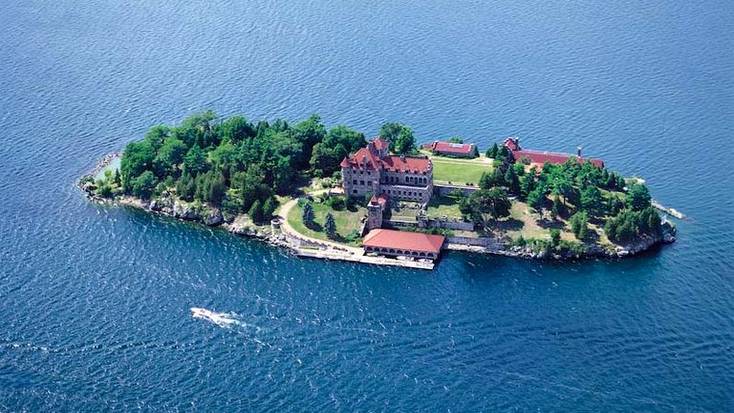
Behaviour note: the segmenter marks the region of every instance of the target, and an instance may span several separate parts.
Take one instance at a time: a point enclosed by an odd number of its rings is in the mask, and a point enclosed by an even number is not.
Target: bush
[[[331,196],[326,199],[326,204],[334,210],[340,211],[344,209],[346,206],[346,202],[344,198],[345,197],[337,196]]]

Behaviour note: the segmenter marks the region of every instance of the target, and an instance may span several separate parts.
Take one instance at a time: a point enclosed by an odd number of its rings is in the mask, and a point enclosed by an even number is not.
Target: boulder
[[[199,213],[194,209],[192,205],[182,201],[176,201],[173,206],[173,216],[180,219],[187,220],[199,220],[201,217]]]
[[[208,212],[204,217],[204,223],[208,226],[215,226],[220,225],[225,221],[221,212],[218,208],[211,208]]]

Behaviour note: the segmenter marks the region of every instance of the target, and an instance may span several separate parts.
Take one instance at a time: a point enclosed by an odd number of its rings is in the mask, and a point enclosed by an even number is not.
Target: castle
[[[383,196],[396,200],[414,201],[425,204],[430,201],[433,190],[433,166],[431,160],[426,157],[414,157],[393,155],[389,155],[389,141],[378,137],[369,142],[367,146],[346,157],[340,164],[345,194],[349,197],[363,197],[367,195],[376,197]]]

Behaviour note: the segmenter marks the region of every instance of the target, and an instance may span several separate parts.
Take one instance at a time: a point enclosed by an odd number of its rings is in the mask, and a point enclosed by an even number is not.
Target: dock
[[[336,260],[363,263],[379,265],[388,265],[427,270],[432,270],[436,263],[423,261],[407,260],[402,260],[378,256],[374,256],[351,254],[347,252],[324,249],[315,249],[291,247],[295,254],[300,257],[316,258],[321,259]]]
[[[652,206],[660,211],[668,214],[676,218],[681,220],[686,218],[684,214],[674,208],[670,208],[663,205],[657,201],[652,199],[651,204]]]

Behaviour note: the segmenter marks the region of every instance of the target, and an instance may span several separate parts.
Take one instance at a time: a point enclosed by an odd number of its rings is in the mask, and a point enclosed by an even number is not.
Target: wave
[[[191,310],[192,317],[208,321],[220,327],[227,328],[234,326],[239,326],[246,325],[239,319],[239,315],[233,312],[226,313],[222,312],[215,312],[204,308],[196,307],[192,307]]]

